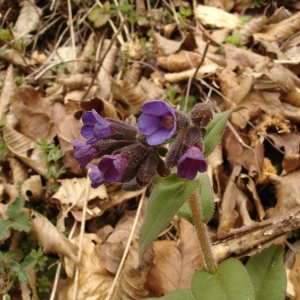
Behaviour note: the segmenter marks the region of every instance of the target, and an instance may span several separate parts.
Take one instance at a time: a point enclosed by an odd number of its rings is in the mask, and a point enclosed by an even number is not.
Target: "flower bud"
[[[213,116],[211,109],[211,105],[207,103],[199,103],[194,106],[195,107],[191,110],[190,115],[192,121],[195,125],[201,128],[202,128],[206,127],[211,120],[212,120]]]

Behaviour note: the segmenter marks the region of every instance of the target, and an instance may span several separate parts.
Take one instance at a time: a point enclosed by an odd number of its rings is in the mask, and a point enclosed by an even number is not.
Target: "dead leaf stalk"
[[[113,299],[112,296],[116,285],[121,274],[121,272],[123,267],[130,248],[131,244],[138,221],[141,211],[145,197],[145,190],[141,196],[139,204],[131,231],[125,248],[124,253],[117,272],[112,285],[110,289],[109,293],[106,299],[107,300]]]

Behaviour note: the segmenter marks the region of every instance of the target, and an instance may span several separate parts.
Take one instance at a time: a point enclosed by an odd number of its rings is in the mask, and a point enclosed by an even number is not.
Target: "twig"
[[[88,200],[90,189],[90,181],[87,174],[87,176],[86,185],[84,199],[85,200],[83,206],[82,213],[82,217],[80,231],[79,249],[78,252],[78,260],[79,264],[81,263],[82,253],[82,248],[85,226],[87,209],[87,205],[89,198]],[[77,298],[78,285],[80,269],[79,270],[79,265],[76,265],[75,276],[74,281],[73,300],[76,300]]]
[[[54,300],[57,288],[60,275],[60,273],[62,265],[62,259],[64,258],[61,258],[59,263],[58,264],[56,272],[53,286],[50,298],[50,300]],[[69,240],[72,239],[74,233],[77,225],[77,221],[75,219],[75,221],[68,237]]]
[[[195,71],[192,77],[189,78],[186,94],[184,109],[184,112],[186,112],[188,100],[188,95],[189,97],[191,85],[192,83],[195,79],[199,69],[202,65],[205,59],[210,43],[210,41],[208,41],[205,48],[204,53],[203,52],[202,58]]]
[[[73,58],[77,59],[76,58],[76,50],[75,39],[73,23],[72,10],[71,0],[67,0],[68,4],[68,5],[69,23],[71,39],[72,46]],[[74,67],[75,65],[75,70],[73,71],[77,70],[77,62],[75,62]]]
[[[118,280],[120,275],[127,256],[128,254],[131,243],[135,230],[141,211],[145,197],[145,190],[141,196],[139,204],[131,231],[130,235],[128,239],[126,247],[123,254],[122,259],[119,266],[117,273],[115,277],[109,293],[105,300],[110,300],[113,293]]]
[[[109,52],[116,39],[118,35],[121,31],[124,25],[124,23],[122,23],[119,28],[117,32],[116,32],[112,38],[110,43],[106,51],[103,55],[98,65],[97,69],[94,74],[91,82],[88,88],[83,96],[81,100],[84,100],[85,98],[88,94],[99,72],[104,60]],[[105,31],[104,35],[104,37],[106,33]]]
[[[246,256],[252,249],[264,247],[264,244],[269,243],[289,232],[300,228],[300,206],[298,206],[293,209],[283,214],[249,226],[245,226],[241,228],[234,230],[217,241],[213,243],[213,251],[218,261],[223,260],[232,255],[238,255],[239,257]]]

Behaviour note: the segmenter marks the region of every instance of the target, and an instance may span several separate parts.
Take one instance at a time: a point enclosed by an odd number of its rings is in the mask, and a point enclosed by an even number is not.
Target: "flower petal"
[[[151,116],[143,114],[139,117],[138,122],[138,127],[141,132],[146,135],[149,135],[153,133],[159,129],[160,127],[160,122],[159,118],[155,117],[156,116]]]
[[[167,103],[161,100],[153,100],[145,103],[142,108],[142,112],[145,114],[157,116],[159,116],[163,115],[167,113],[171,113],[175,118],[175,114],[173,108]]]

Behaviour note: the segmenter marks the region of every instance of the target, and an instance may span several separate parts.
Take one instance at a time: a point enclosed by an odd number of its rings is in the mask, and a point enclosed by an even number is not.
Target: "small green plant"
[[[22,76],[16,76],[15,81],[16,85],[19,86],[27,83],[26,82],[26,81],[24,77]]]
[[[41,277],[43,278],[38,278],[37,281],[37,290],[39,294],[40,299],[44,293],[49,293],[51,290],[51,285],[48,278],[46,277]]]
[[[137,21],[138,21],[141,16],[135,11],[134,6],[134,0],[125,0],[120,4],[122,5],[117,5],[111,4],[110,14],[116,14],[120,11],[126,20],[133,24]]]
[[[8,154],[9,154],[9,150],[7,146],[4,142],[0,136],[0,162],[1,162],[5,161]]]
[[[24,211],[22,211],[25,202],[24,198],[20,197],[16,197],[13,203],[9,204],[7,207],[7,212],[6,212],[9,218],[10,219],[4,220],[0,220],[0,240],[2,240],[9,229],[15,229],[15,230],[28,232],[31,226],[31,225],[28,214]]]
[[[266,4],[266,0],[253,0],[252,5],[252,7],[259,7]]]
[[[47,171],[44,175],[46,179],[48,179],[50,184],[47,191],[49,193],[57,191],[59,187],[59,185],[57,181],[61,175],[65,173],[66,172],[64,168],[59,166],[59,160],[63,158],[64,154],[59,148],[59,147],[47,141],[46,139],[42,138],[43,139],[38,139],[37,143],[36,148],[42,152],[39,156],[41,160],[46,162],[47,167]]]
[[[6,40],[6,41],[11,39],[11,34],[10,30],[6,29],[3,29],[0,25],[0,39],[2,40]]]
[[[179,20],[180,20],[185,23],[186,23],[187,18],[191,16],[192,15],[192,11],[189,8],[179,7],[179,12],[176,13],[177,16]]]

